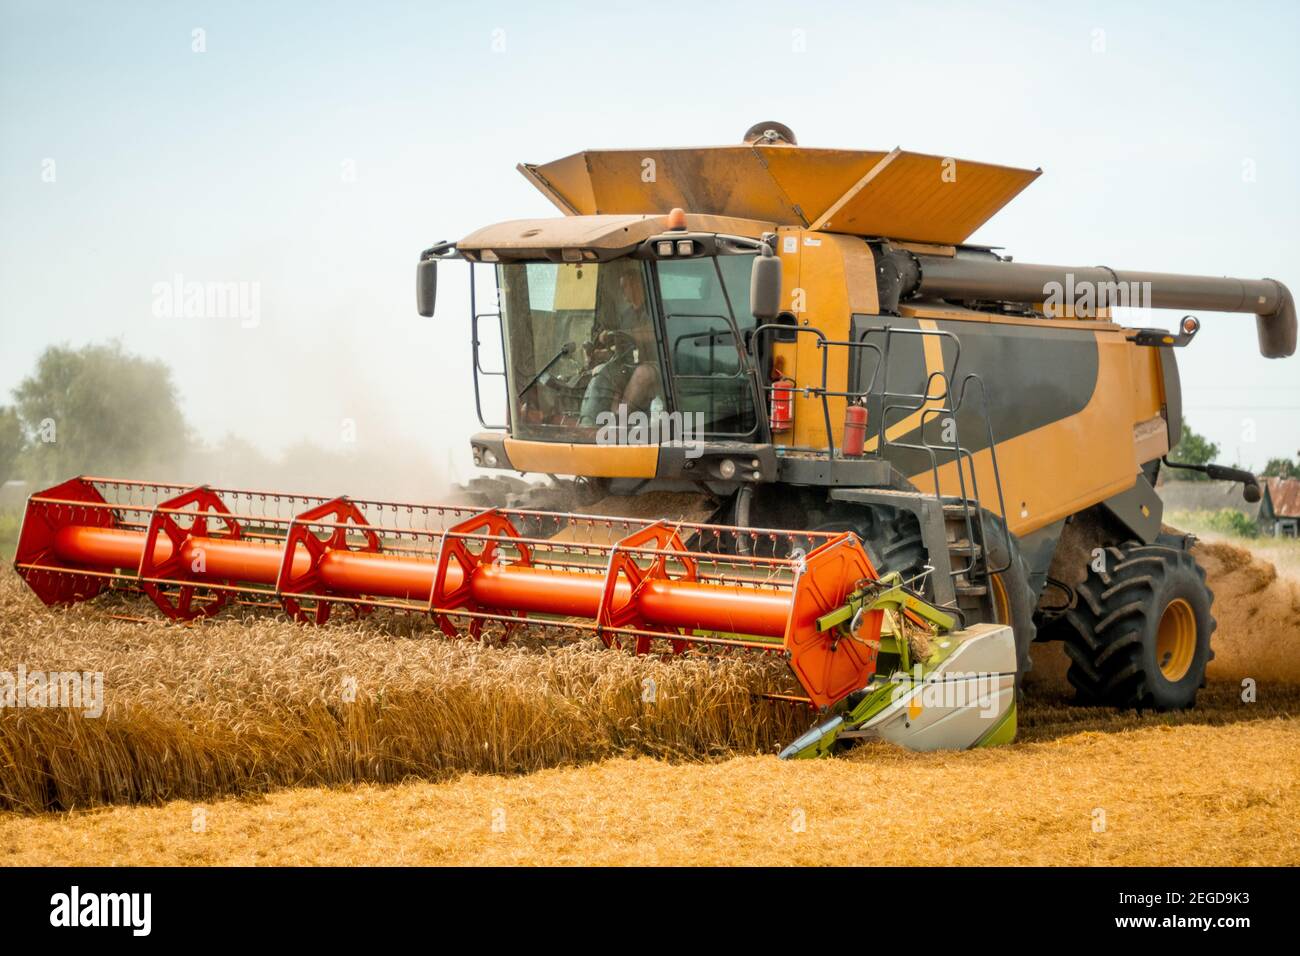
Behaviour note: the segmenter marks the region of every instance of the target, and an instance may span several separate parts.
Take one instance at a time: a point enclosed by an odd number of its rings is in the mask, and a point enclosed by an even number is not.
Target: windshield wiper
[[[535,386],[560,359],[574,353],[577,348],[576,343],[571,341],[564,344],[561,348],[533,377],[517,394],[516,401],[522,401],[525,394]]]

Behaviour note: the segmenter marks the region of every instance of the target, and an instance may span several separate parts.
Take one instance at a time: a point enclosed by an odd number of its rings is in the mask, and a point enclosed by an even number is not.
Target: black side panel
[[[1048,327],[994,322],[935,320],[935,327],[956,337],[942,336],[943,366],[955,391],[962,388],[967,375],[974,372],[983,383],[994,441],[999,443],[1079,413],[1092,398],[1097,382],[1099,355],[1093,332],[1062,325]],[[887,385],[891,392],[923,393],[928,387],[923,335],[895,334],[890,337]],[[956,421],[962,445],[973,452],[988,448],[988,434],[979,384],[971,380],[965,386],[965,400]],[[882,329],[887,325],[896,329],[921,328],[915,318],[855,315],[853,319],[854,338],[884,348],[886,337]],[[910,413],[901,408],[882,409],[879,393],[887,384],[884,371],[876,374],[873,391],[877,393],[868,403],[871,436],[877,434],[885,413],[888,427],[906,419]],[[935,415],[928,416],[924,431],[916,427],[893,442],[943,444],[944,423]],[[905,474],[915,474],[930,467],[928,454],[892,447],[886,456]],[[869,349],[856,349],[860,354],[850,381],[859,389],[867,389],[879,357]],[[951,458],[939,455],[940,465]]]
[[[1031,588],[1036,599],[1041,595],[1066,521],[1063,519],[1016,539],[1029,574]]]

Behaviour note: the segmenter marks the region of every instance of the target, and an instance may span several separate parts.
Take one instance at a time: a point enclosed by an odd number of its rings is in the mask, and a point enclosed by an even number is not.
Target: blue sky
[[[374,455],[401,441],[466,470],[465,437],[475,428],[469,378],[465,278],[447,269],[436,319],[420,319],[413,310],[412,268],[419,249],[493,221],[554,212],[512,168],[586,148],[731,143],[760,118],[790,124],[804,145],[908,149],[1045,169],[1043,176],[975,236],[1029,261],[1279,278],[1300,291],[1299,70],[1293,48],[1300,26],[1297,4],[1037,4],[519,3],[34,3],[0,2],[0,397],[22,379],[46,344],[121,338],[128,348],[171,363],[189,419],[209,439],[234,431],[273,451],[306,437],[329,447],[348,418]],[[1300,449],[1300,365],[1259,358],[1251,317],[1206,315],[1198,341],[1181,355],[1188,419],[1246,465]],[[260,323],[154,316],[154,286],[179,274],[189,280],[258,283]],[[204,31],[205,52],[193,51],[195,29]]]

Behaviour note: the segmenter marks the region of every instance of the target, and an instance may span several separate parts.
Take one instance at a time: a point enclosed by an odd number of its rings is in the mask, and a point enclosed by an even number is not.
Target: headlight
[[[730,459],[722,459],[718,465],[718,472],[721,478],[726,479],[731,479],[736,474],[736,465],[734,461]]]
[[[497,467],[498,459],[494,451],[490,449],[485,449],[482,456],[484,466],[491,468]]]

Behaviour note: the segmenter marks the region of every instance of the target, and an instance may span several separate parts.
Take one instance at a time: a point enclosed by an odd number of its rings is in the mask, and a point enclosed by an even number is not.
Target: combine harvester
[[[1034,639],[1064,641],[1079,698],[1097,704],[1162,710],[1193,706],[1211,653],[1212,596],[1183,536],[1162,533],[1158,473],[1182,429],[1176,350],[1192,342],[1200,322],[1185,315],[1174,333],[1116,322],[1114,307],[1254,313],[1261,354],[1272,359],[1294,354],[1297,322],[1291,293],[1280,282],[1022,264],[966,239],[1040,173],[920,154],[799,148],[787,127],[767,122],[750,130],[741,146],[587,152],[520,170],[565,216],[504,222],[425,250],[416,269],[419,313],[432,316],[441,261],[469,262],[473,369],[481,432],[470,440],[482,468],[557,476],[589,515],[525,504],[481,510],[77,477],[29,499],[15,565],[46,604],[85,600],[112,588],[143,591],[173,620],[206,618],[233,604],[282,609],[296,620],[323,623],[337,607],[360,616],[382,607],[430,615],[447,635],[502,636],[521,625],[558,626],[639,653],[783,653],[803,692],[774,696],[814,710],[812,726],[782,756],[818,756],[858,738],[884,738],[913,748],[962,748],[1014,740],[1017,690]],[[1242,482],[1248,499],[1260,493],[1252,474],[1211,464],[1208,475]],[[481,269],[495,288],[499,311],[479,311]],[[504,398],[504,422],[485,422],[484,396]]]

